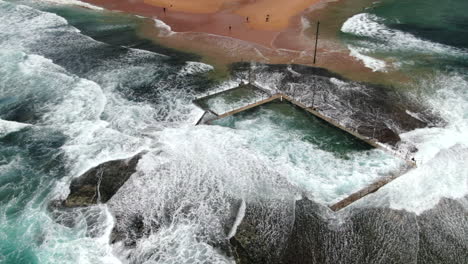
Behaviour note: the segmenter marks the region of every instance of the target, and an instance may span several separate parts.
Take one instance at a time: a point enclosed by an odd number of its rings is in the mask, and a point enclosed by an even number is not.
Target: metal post
[[[314,81],[313,95],[312,102],[312,106],[315,110],[314,104],[315,106],[315,95],[317,88],[317,77],[315,74]]]
[[[379,110],[377,110],[376,115],[374,119],[374,125],[373,134],[373,138],[376,139],[375,136],[376,127],[377,123],[378,113],[379,115]]]
[[[315,46],[314,55],[313,64],[317,63],[316,62],[316,58],[317,50],[318,41],[319,27],[320,23],[318,20],[317,24],[316,33],[316,37]]]
[[[251,70],[251,63],[249,63],[248,79],[248,81],[250,85],[252,81],[251,80],[252,78],[251,73],[252,75]]]

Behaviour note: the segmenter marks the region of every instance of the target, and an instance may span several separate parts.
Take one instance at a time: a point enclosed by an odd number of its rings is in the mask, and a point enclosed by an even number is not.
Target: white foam
[[[72,5],[86,8],[96,10],[105,10],[101,7],[100,7],[84,2],[76,0],[41,0],[39,1],[50,3],[61,5]]]
[[[372,69],[373,72],[377,72],[377,71],[381,72],[385,72],[387,71],[386,66],[387,68],[386,62],[366,55],[362,54],[362,49],[355,47],[351,45],[348,45],[348,49],[350,50],[350,55],[361,61],[362,61],[365,66],[366,67]]]
[[[17,122],[0,119],[0,137],[2,137],[10,133],[18,131],[26,127],[31,126],[28,124]]]
[[[234,261],[224,256],[217,250],[202,240],[197,239],[200,231],[194,226],[187,224],[176,224],[166,228],[162,228],[156,233],[152,234],[147,238],[142,239],[137,243],[136,248],[130,256],[130,263],[167,263],[190,264],[200,264],[204,263],[223,264],[234,264]]]
[[[427,54],[433,54],[435,53],[447,55],[458,56],[462,55],[466,56],[468,52],[442,44],[421,39],[409,33],[407,33],[385,26],[383,19],[375,15],[366,13],[361,13],[350,18],[342,25],[341,30],[342,32],[362,37],[366,37],[379,40],[380,42],[384,42],[384,44],[380,44],[367,41],[363,42],[366,48],[372,48],[372,50],[383,50],[385,51],[400,50],[410,51]]]
[[[184,67],[182,68],[178,74],[178,75],[182,77],[187,75],[191,75],[195,74],[204,73],[214,70],[214,67],[208,64],[197,62],[188,61]]]
[[[177,33],[177,32],[172,31],[172,28],[164,22],[163,21],[158,19],[154,19],[155,23],[155,25],[159,30],[159,36],[163,36],[165,37],[173,35]]]
[[[53,13],[43,12],[24,5],[14,5],[0,0],[0,7],[8,11],[2,12],[2,23],[0,23],[0,45],[3,50],[10,49],[18,51],[19,50],[26,52],[28,52],[30,44],[35,42],[40,45],[41,38],[46,34],[50,34],[53,30],[60,31],[64,33],[74,32],[76,33],[80,31],[73,27],[69,26],[67,20]],[[34,31],[34,35],[30,33]]]
[[[229,90],[238,86],[241,81],[242,80],[232,80],[233,79],[223,82],[209,90],[209,91],[205,93],[197,94],[197,98],[200,98],[217,93],[223,92],[224,91]]]
[[[458,74],[439,73],[436,77],[425,79],[419,84],[427,93],[419,97],[422,103],[427,103],[449,123],[443,127],[423,128],[414,130],[400,135],[403,143],[408,142],[418,148],[418,152],[414,156],[418,167],[389,184],[373,195],[364,204],[387,206],[396,209],[405,209],[419,214],[433,207],[444,197],[455,199],[462,198],[468,194],[468,167],[465,163],[468,159],[468,138],[467,134],[468,128],[468,95],[466,91],[468,81]]]
[[[301,17],[301,32],[303,32],[311,27],[311,23],[310,22],[306,17],[302,16]]]
[[[415,113],[408,110],[405,110],[406,113],[414,118],[424,122],[424,121],[420,116],[418,113]]]
[[[227,237],[227,239],[230,239],[235,236],[238,227],[241,223],[245,215],[246,205],[246,204],[244,200],[243,199],[239,208],[238,213],[236,216],[236,218],[232,227]]]
[[[54,221],[47,212],[34,209],[32,205],[27,205],[26,212],[27,216],[21,220],[25,226],[34,230],[40,225],[42,229],[41,236],[42,242],[40,248],[32,248],[32,249],[39,263],[60,263],[64,261],[70,262],[87,264],[98,263],[105,263],[114,264],[121,263],[119,259],[112,255],[112,248],[108,242],[113,223],[112,217],[109,213],[105,206],[97,206],[88,210],[82,211],[75,216],[76,225],[72,227],[67,227]],[[89,226],[85,218],[91,216],[97,220]],[[86,232],[92,232],[97,236],[91,239]],[[32,222],[37,224],[34,227],[30,226]],[[31,231],[31,237],[36,233]]]
[[[218,114],[223,114],[256,102],[266,99],[266,94],[259,92],[253,92],[249,94],[245,94],[244,96],[237,96],[234,100],[229,97],[229,91],[228,94],[221,94],[217,96],[212,97],[207,100],[206,103],[209,107],[209,109]]]

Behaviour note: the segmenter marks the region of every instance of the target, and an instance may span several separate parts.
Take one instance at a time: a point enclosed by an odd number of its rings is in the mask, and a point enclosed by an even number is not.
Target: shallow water
[[[395,166],[394,160],[376,150],[346,151],[346,159],[333,154],[337,142],[327,137],[329,145],[316,147],[318,141],[303,131],[309,126],[304,116],[278,124],[278,115],[292,116],[291,109],[274,110],[264,108],[262,115],[235,121],[228,125],[237,129],[219,126],[192,126],[202,112],[190,102],[196,96],[231,85],[235,80],[217,83],[206,75],[213,67],[195,62],[198,57],[157,46],[135,36],[142,18],[75,7],[51,5],[34,1],[10,2],[0,1],[0,216],[0,261],[6,263],[117,263],[122,260],[137,263],[233,263],[232,259],[213,246],[225,241],[228,232],[224,229],[236,200],[253,201],[259,200],[292,201],[304,193],[319,202],[328,203],[367,183],[380,173],[384,173]],[[405,12],[395,12],[390,6],[398,3],[383,1],[361,15],[349,19],[342,35],[343,41],[367,57],[384,62],[389,71],[405,69],[415,72],[411,93],[415,101],[429,106],[447,121],[447,126],[420,129],[402,134],[403,141],[416,145],[418,167],[348,209],[350,215],[359,208],[376,207],[401,209],[420,214],[432,208],[444,197],[465,201],[468,190],[467,152],[468,103],[465,41],[437,41],[445,37],[429,37],[417,30],[422,24],[431,29],[438,19],[414,20]],[[149,151],[139,164],[136,173],[107,204],[73,212],[74,225],[64,225],[56,221],[47,207],[50,200],[67,196],[70,179],[105,161],[129,157],[143,150]],[[108,244],[115,214],[126,219],[121,225],[126,226],[134,216],[142,216],[145,227],[152,231],[151,235],[138,241],[134,249]],[[451,27],[452,37],[465,32],[463,14],[457,12],[456,19],[443,20],[444,30]],[[431,231],[430,236],[458,233],[464,225],[450,222],[450,228]],[[434,3],[426,7],[443,19],[451,15],[453,9],[438,9]],[[283,76],[265,72],[263,84],[273,89],[275,81]],[[442,210],[430,219],[443,219],[449,213]],[[466,212],[466,204],[462,203],[455,213]],[[465,238],[454,236],[454,243],[463,243]],[[340,222],[342,214],[335,214],[336,222]],[[451,243],[441,239],[439,243]]]

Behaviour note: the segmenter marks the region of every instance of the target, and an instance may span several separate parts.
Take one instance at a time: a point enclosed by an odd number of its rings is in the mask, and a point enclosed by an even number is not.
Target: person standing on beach
[[[166,13],[166,8],[164,6],[163,11],[165,15]]]
[[[230,33],[232,28],[230,24],[229,29]]]
[[[249,17],[247,15],[246,20],[246,22],[249,23]]]
[[[269,16],[271,15],[267,14],[266,19],[266,20],[264,21],[269,22]]]

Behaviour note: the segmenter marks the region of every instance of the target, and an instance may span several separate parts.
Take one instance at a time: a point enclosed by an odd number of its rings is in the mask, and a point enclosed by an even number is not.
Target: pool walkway
[[[361,135],[356,131],[349,129],[333,119],[322,114],[315,107],[309,107],[285,94],[281,93],[276,93],[266,98],[222,114],[217,114],[210,110],[202,107],[196,102],[209,97],[220,95],[225,92],[238,88],[237,87],[212,94],[205,97],[194,100],[195,104],[203,109],[205,113],[198,121],[195,125],[210,124],[216,120],[228,117],[236,114],[259,106],[276,100],[286,101],[303,109],[320,119],[343,131],[348,133],[375,148],[381,149],[404,160],[405,164],[400,170],[380,179],[366,187],[352,194],[340,201],[328,207],[334,211],[338,211],[358,200],[378,190],[382,187],[394,180],[416,166],[414,162],[403,157],[398,153],[380,143],[375,139]],[[265,92],[269,92],[264,89],[249,83],[254,88]],[[211,113],[211,118],[206,118],[207,113]]]

